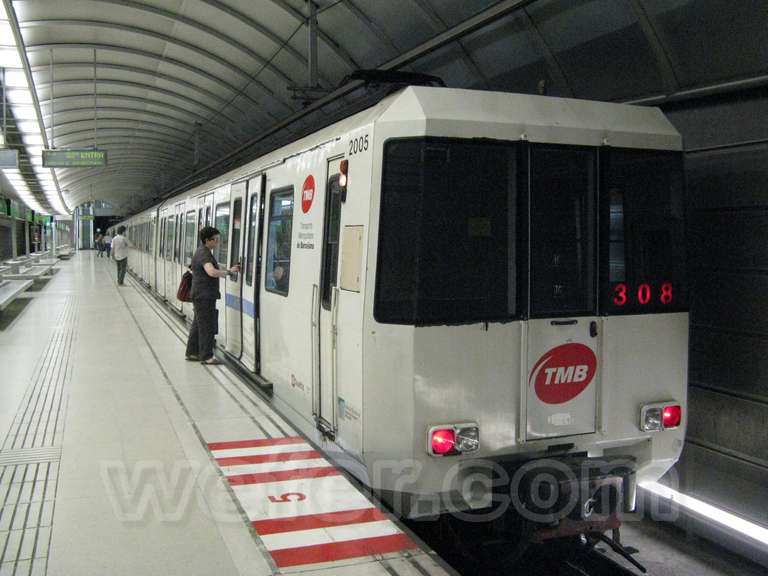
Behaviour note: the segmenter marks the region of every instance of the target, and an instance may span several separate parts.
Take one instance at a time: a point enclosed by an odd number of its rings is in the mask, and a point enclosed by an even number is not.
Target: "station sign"
[[[92,167],[103,167],[107,165],[107,153],[105,150],[89,149],[67,149],[65,150],[54,149],[50,150],[43,150],[43,166],[50,168]]]
[[[0,169],[18,169],[18,163],[19,165],[18,157],[18,149],[0,148]]]
[[[80,219],[84,221],[92,221],[94,220],[94,216],[89,214],[85,214],[81,216]]]

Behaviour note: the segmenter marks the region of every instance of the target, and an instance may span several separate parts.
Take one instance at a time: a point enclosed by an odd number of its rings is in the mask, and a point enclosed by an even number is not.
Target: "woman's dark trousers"
[[[197,356],[202,361],[210,359],[213,355],[214,340],[217,329],[217,321],[216,300],[196,300],[193,301],[194,317],[192,325],[190,329],[186,352],[187,356]]]

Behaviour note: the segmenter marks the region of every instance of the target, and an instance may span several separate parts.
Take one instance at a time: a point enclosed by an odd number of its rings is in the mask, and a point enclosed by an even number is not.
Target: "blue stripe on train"
[[[227,293],[226,296],[226,306],[233,309],[238,310],[240,309],[240,298],[233,294]],[[243,299],[243,313],[251,317],[255,317],[255,310],[254,303],[246,299]]]

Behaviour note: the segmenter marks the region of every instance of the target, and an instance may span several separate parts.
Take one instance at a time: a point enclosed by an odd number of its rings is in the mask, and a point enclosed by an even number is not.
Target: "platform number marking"
[[[273,503],[283,503],[298,502],[302,501],[306,499],[306,495],[302,493],[296,492],[290,492],[279,495],[281,497],[269,496],[268,499]]]

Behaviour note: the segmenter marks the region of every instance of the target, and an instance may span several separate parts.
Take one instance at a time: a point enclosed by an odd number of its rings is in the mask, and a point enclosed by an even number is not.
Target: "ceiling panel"
[[[133,207],[172,189],[194,172],[193,148],[196,137],[200,145],[200,167],[218,159],[299,112],[311,99],[290,89],[308,84],[307,2],[303,0],[13,0],[50,137],[52,92],[55,96],[56,144],[93,145],[93,52],[96,48],[98,146],[130,159],[116,171],[57,171],[72,186],[69,198],[88,198],[97,193],[114,203],[127,186],[122,180],[134,169],[141,184],[130,186]],[[764,74],[768,65],[768,12],[762,2],[736,2],[721,0],[521,0],[515,11],[435,50],[426,50],[406,68],[441,75],[450,86],[615,100],[674,93],[687,87]],[[492,0],[317,0],[319,33],[317,58],[319,83],[326,91],[335,87],[356,68],[376,68],[502,2]],[[251,156],[372,102],[374,93],[361,88],[249,147]],[[156,160],[165,151],[175,160],[169,167]],[[51,88],[50,58],[55,62]],[[119,176],[119,187],[101,183],[112,182]]]

